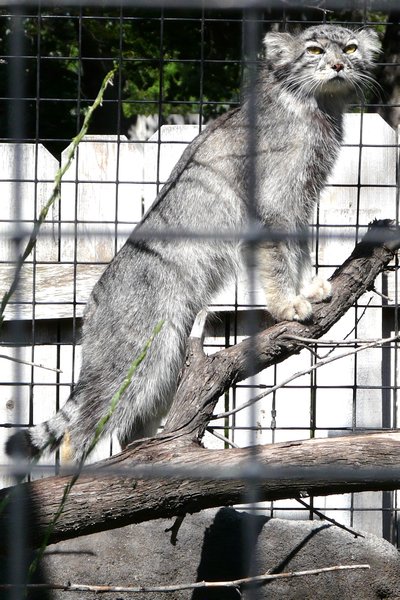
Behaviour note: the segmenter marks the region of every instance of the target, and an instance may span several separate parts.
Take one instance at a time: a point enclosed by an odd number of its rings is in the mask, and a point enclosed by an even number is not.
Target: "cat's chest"
[[[294,123],[284,123],[274,131],[274,136],[270,134],[264,138],[261,151],[259,155],[259,166],[267,178],[275,177],[300,181],[313,169],[322,177],[326,176],[330,171],[336,159],[340,147],[341,135],[340,130],[316,115],[315,120],[299,120]]]
[[[308,220],[320,192],[324,186],[335,162],[340,145],[340,130],[325,120],[317,118],[304,120],[300,119],[282,125],[281,133],[265,140],[264,165],[260,154],[260,161],[257,171],[260,175],[259,186],[260,197],[263,198],[268,211],[271,204],[275,206],[278,204],[291,212],[296,205],[300,220]]]
[[[293,162],[296,166],[299,174],[303,172],[306,176],[310,176],[310,171],[314,171],[316,176],[324,179],[330,172],[337,157],[339,151],[342,135],[340,123],[329,119],[326,115],[321,114],[319,110],[308,114],[296,123],[290,128],[291,138],[291,142],[288,154]],[[321,184],[325,183],[321,180]]]

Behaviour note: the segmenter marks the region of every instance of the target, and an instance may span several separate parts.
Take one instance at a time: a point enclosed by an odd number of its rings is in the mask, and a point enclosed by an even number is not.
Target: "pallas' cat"
[[[68,430],[76,456],[81,456],[94,434],[96,425],[107,412],[112,398],[121,385],[133,359],[141,353],[157,322],[165,322],[107,424],[105,431],[116,430],[122,447],[134,440],[154,433],[175,392],[188,336],[196,315],[229,278],[233,277],[241,260],[241,244],[234,235],[248,225],[250,160],[255,160],[256,176],[254,214],[263,228],[282,232],[282,238],[260,243],[257,254],[268,310],[278,320],[308,320],[312,314],[312,302],[330,298],[329,283],[312,276],[310,255],[305,235],[315,204],[335,161],[342,138],[342,117],[347,103],[373,81],[370,74],[374,56],[380,46],[375,31],[366,29],[357,31],[330,25],[318,25],[295,35],[287,33],[268,33],[265,38],[265,57],[261,65],[254,94],[257,113],[253,132],[256,142],[254,156],[249,155],[248,100],[210,125],[188,146],[153,205],[96,284],[88,302],[84,318],[80,377],[66,404],[51,420],[16,434],[8,440],[7,449],[11,454],[17,448],[31,456],[58,446]],[[211,234],[196,241],[151,235],[180,229]],[[222,232],[224,239],[212,238]]]

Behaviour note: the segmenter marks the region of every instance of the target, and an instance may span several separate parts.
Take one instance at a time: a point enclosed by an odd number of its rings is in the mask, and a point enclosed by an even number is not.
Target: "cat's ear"
[[[288,33],[268,32],[264,38],[265,52],[267,61],[273,64],[277,64],[284,63],[291,59],[294,40],[293,36]]]
[[[358,39],[362,42],[365,51],[369,52],[373,55],[381,52],[382,45],[380,41],[379,37],[376,31],[370,28],[364,28],[357,31],[357,35]]]

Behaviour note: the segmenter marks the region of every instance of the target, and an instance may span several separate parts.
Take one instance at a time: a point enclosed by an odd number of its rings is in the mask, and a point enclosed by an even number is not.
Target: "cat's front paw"
[[[289,320],[302,321],[308,321],[312,315],[312,307],[310,302],[302,295],[294,296],[291,300],[282,303],[280,307],[270,311],[273,316],[279,321]]]
[[[301,295],[308,299],[311,302],[318,302],[330,299],[332,295],[332,287],[330,282],[318,276],[315,276],[310,283],[301,290]]]

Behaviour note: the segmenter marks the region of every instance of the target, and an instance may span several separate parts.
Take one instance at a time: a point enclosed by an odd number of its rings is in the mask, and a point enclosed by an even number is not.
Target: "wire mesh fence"
[[[0,332],[2,400],[0,418],[2,486],[13,483],[17,467],[10,462],[3,449],[12,429],[27,429],[52,417],[65,403],[78,380],[81,361],[80,330],[85,307],[93,286],[153,203],[188,144],[203,130],[211,129],[216,120],[241,104],[244,88],[249,99],[248,153],[250,177],[248,212],[253,218],[259,164],[256,157],[256,68],[262,60],[262,35],[272,31],[297,32],[315,24],[332,23],[356,29],[367,26],[378,32],[384,45],[376,68],[379,86],[372,85],[348,108],[339,158],[314,212],[309,234],[305,234],[312,248],[313,266],[318,274],[327,278],[343,263],[374,218],[398,220],[398,126],[400,113],[398,36],[399,12],[391,2],[328,3],[316,7],[297,2],[283,6],[276,2],[256,3],[250,8],[239,3],[190,5],[171,2],[165,7],[134,2],[43,5],[35,2],[0,7],[1,78],[0,83],[0,228],[0,293],[5,293],[14,279],[15,263],[51,194],[57,171],[68,163],[68,144],[78,132],[107,72],[115,68],[114,84],[106,89],[101,106],[93,113],[89,132],[77,146],[71,166],[60,183],[60,193],[41,227],[36,246],[24,262],[17,287],[5,310]],[[230,387],[220,398],[203,440],[208,449],[252,446],[254,462],[260,445],[387,430],[397,428],[398,328],[396,262],[379,277],[373,290],[366,292],[323,338],[305,346],[303,351]],[[235,280],[211,300],[203,345],[208,355],[231,347],[273,323],[265,308],[265,299],[255,261],[257,243],[280,237],[280,231],[263,232],[252,222],[240,232],[209,227],[204,212],[204,228],[183,229],[168,223],[168,229],[139,231],[137,239],[157,239],[166,244],[190,243],[195,247],[211,241],[226,243],[239,237],[251,251]],[[299,519],[315,518],[314,508],[348,526],[374,533],[398,545],[397,492],[375,491],[309,497],[306,508],[296,500],[258,501],[254,472],[240,472],[247,485],[243,507],[266,516]],[[19,497],[12,514],[10,581],[23,582],[21,550],[26,545],[24,497]],[[68,439],[52,456],[44,455],[31,470],[27,480],[38,479],[72,463]],[[91,463],[121,450],[116,436],[105,436],[91,456]],[[354,350],[373,339],[377,344],[359,353]],[[204,479],[210,468],[198,465],[197,476]],[[16,586],[9,597],[20,598],[23,591]],[[240,408],[261,393],[266,397]],[[248,361],[256,361],[256,354],[249,353]]]

